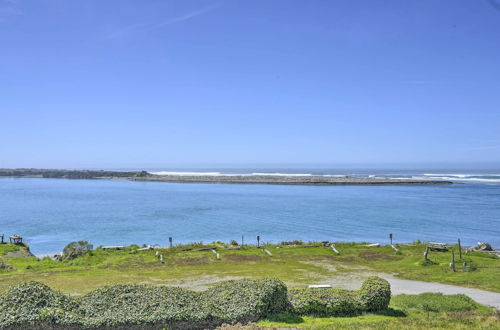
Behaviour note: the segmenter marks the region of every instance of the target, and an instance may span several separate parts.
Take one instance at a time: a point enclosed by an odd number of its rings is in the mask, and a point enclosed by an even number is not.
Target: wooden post
[[[426,247],[426,249],[424,253],[424,259],[427,260],[428,260],[429,248],[430,247]]]
[[[463,264],[462,268],[463,272],[467,272],[467,262],[463,262]]]
[[[242,248],[244,244],[244,237],[242,234],[241,243]]]
[[[391,233],[389,235],[390,243],[392,246],[393,242],[393,234]]]
[[[219,252],[218,254],[215,249],[210,250],[213,252],[216,257],[217,260],[221,259],[220,258]]]
[[[451,268],[453,272],[456,272],[455,264],[455,260],[454,249],[452,249],[452,257],[450,265],[450,269]]]
[[[459,237],[458,241],[459,257],[461,261],[462,259],[462,255],[461,242]]]
[[[4,234],[2,234],[0,235],[1,243],[0,244],[4,244]]]
[[[258,234],[257,239],[257,247],[260,247],[260,237]]]
[[[173,241],[172,237],[169,237],[169,245],[171,249],[173,245]]]
[[[160,256],[160,262],[163,263],[164,263],[164,261],[163,254],[158,255]]]

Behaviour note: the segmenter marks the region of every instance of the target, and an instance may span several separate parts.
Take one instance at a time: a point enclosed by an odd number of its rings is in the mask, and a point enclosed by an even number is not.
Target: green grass
[[[498,329],[500,325],[500,315],[490,308],[479,304],[464,295],[444,295],[437,293],[425,293],[418,295],[400,295],[393,297],[388,310],[382,312],[350,317],[326,317],[322,318],[310,317],[300,317],[289,314],[281,314],[259,322],[255,325],[264,328],[296,328],[319,329],[424,329],[434,328],[445,329],[467,329],[472,327],[478,329]]]
[[[462,258],[474,267],[474,271],[462,272],[461,262],[456,252],[457,273],[452,272],[448,266],[451,256],[451,252],[430,252],[431,263],[424,266],[422,254],[426,247],[422,243],[411,246],[401,245],[399,254],[394,253],[389,246],[375,247],[365,247],[360,243],[337,243],[336,247],[342,254],[337,255],[328,247],[313,247],[268,245],[267,248],[274,256],[269,256],[254,246],[246,246],[240,250],[229,250],[225,244],[210,244],[216,247],[221,259],[217,260],[211,251],[183,250],[204,247],[202,243],[189,245],[177,246],[172,249],[162,249],[157,251],[165,256],[165,263],[160,263],[155,254],[157,250],[138,251],[136,246],[132,246],[123,251],[108,251],[97,249],[88,254],[71,261],[54,261],[47,258],[42,260],[34,258],[6,258],[5,253],[25,248],[9,244],[0,245],[0,257],[11,269],[0,269],[0,291],[19,283],[29,280],[37,280],[64,292],[82,294],[101,286],[109,284],[142,283],[189,286],[196,288],[204,288],[219,280],[234,278],[250,278],[277,277],[292,287],[315,283],[327,283],[343,279],[348,282],[350,276],[356,276],[371,272],[391,273],[400,278],[444,283],[477,288],[500,292],[500,258],[480,252],[464,254]]]
[[[177,285],[201,289],[223,279],[276,277],[282,280],[291,288],[313,283],[337,282],[342,279],[346,281],[368,273],[391,273],[401,278],[444,283],[478,288],[500,292],[500,258],[480,252],[464,254],[462,259],[474,267],[474,271],[462,272],[461,262],[456,252],[457,272],[452,272],[448,267],[451,257],[451,252],[430,252],[431,263],[423,264],[424,244],[399,245],[400,253],[396,254],[389,246],[375,247],[365,247],[360,243],[337,243],[336,247],[342,254],[337,255],[328,247],[285,246],[271,245],[265,246],[274,256],[269,256],[254,246],[246,246],[239,250],[229,250],[225,244],[209,244],[216,247],[222,259],[218,260],[211,251],[184,250],[205,247],[202,243],[158,250],[164,257],[165,262],[161,264],[156,256],[156,250],[137,251],[137,246],[132,246],[123,251],[107,251],[99,249],[71,261],[39,260],[33,257],[25,258],[6,258],[7,252],[25,251],[26,247],[9,244],[0,245],[0,259],[12,269],[0,269],[0,291],[19,283],[31,280],[39,281],[65,293],[83,294],[104,285],[136,283],[144,283],[166,285]],[[271,328],[276,327],[326,329],[426,329],[430,328],[449,329],[500,329],[499,315],[461,295],[446,296],[439,294],[427,293],[419,295],[401,295],[393,297],[389,310],[379,313],[348,317],[321,318],[280,315],[259,322],[255,328]]]

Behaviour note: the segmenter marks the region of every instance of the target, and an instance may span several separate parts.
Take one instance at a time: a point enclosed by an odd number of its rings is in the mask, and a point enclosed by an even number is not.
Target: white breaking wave
[[[312,174],[308,173],[260,173],[256,172],[258,173],[251,173],[251,175],[258,176],[313,176]]]
[[[452,181],[475,182],[488,182],[495,183],[500,182],[500,174],[443,174],[439,174],[427,173],[422,176],[413,178],[429,179],[433,179],[432,180],[436,179]]]
[[[168,176],[166,175],[185,176],[312,176],[312,174],[306,173],[264,173],[266,172],[261,173],[255,172],[257,173],[245,173],[247,174],[239,173],[241,174],[233,173],[209,172],[184,172],[178,171],[180,172],[172,171],[158,171],[149,173],[156,175],[161,175]]]
[[[324,174],[326,175],[321,175],[319,176],[328,177],[333,177],[342,178],[346,178],[350,176],[346,175],[340,175]]]
[[[220,172],[181,172],[163,171],[159,171],[157,172],[150,172],[151,174],[158,175],[167,175],[186,176],[218,176],[235,175],[233,174],[224,174]]]
[[[477,177],[499,177],[500,179],[500,174],[439,174],[427,173],[422,175],[426,176],[430,176],[434,177],[437,176],[456,177],[462,178]]]
[[[500,183],[500,174],[463,174],[441,173],[425,173],[427,174],[408,176],[404,177],[388,175],[363,175],[358,177],[378,178],[383,179],[399,179],[436,180],[440,180],[462,182]],[[178,176],[273,176],[296,177],[309,177],[313,176],[322,177],[337,177],[341,178],[350,176],[349,175],[327,174],[295,173],[265,172],[241,173],[204,172],[172,171],[157,171],[155,172],[150,172],[151,174],[167,176],[169,175]]]

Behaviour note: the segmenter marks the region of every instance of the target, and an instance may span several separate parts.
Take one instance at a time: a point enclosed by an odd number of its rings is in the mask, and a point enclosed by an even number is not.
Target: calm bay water
[[[154,244],[167,245],[168,236],[172,236],[175,242],[240,240],[243,234],[247,243],[254,243],[256,234],[264,241],[276,242],[295,239],[308,240],[362,241],[386,243],[388,233],[393,233],[396,242],[409,242],[417,239],[435,241],[455,242],[460,237],[464,245],[472,245],[479,241],[488,241],[495,247],[500,247],[500,184],[469,183],[439,186],[319,186],[187,184],[117,181],[11,178],[0,178],[0,233],[23,235],[34,253],[48,253],[60,251],[70,241],[87,240],[95,245]]]

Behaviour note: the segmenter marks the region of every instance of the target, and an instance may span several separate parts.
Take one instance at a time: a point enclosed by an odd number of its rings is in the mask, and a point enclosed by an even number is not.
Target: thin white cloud
[[[150,25],[149,23],[137,23],[127,26],[123,27],[119,29],[117,29],[106,35],[106,38],[110,39],[120,37],[127,34],[127,33],[135,31],[146,27]]]
[[[150,23],[138,23],[132,24],[116,30],[107,35],[106,38],[111,38],[109,39],[120,37],[132,32],[139,31],[148,31],[158,29],[166,26],[175,24],[183,22],[204,14],[218,7],[218,5],[215,5],[199,10],[194,11],[189,13],[160,22]]]
[[[161,23],[155,26],[157,27],[154,28],[159,28],[164,26],[182,22],[193,18],[201,15],[216,8],[217,6],[215,5],[204,9],[192,12],[185,15],[174,18]]]
[[[407,81],[402,81],[402,83],[407,84],[434,84],[435,82],[436,81],[426,80],[405,80]]]

